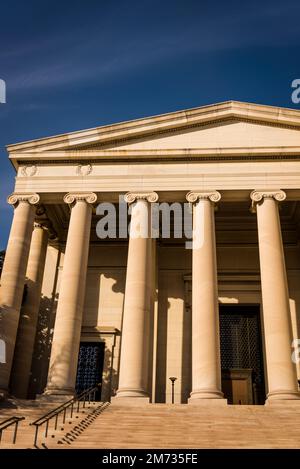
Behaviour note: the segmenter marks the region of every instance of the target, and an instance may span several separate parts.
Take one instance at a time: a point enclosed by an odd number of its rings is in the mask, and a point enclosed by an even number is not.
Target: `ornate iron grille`
[[[77,373],[76,386],[76,392],[79,393],[89,388],[94,386],[102,380],[102,376],[104,355],[104,343],[81,343],[79,352]]]
[[[220,311],[220,332],[221,354],[221,365],[222,369],[242,368],[248,368],[253,370],[253,382],[262,390],[264,381],[263,372],[261,346],[261,340],[259,318],[258,312],[256,307],[222,307]]]

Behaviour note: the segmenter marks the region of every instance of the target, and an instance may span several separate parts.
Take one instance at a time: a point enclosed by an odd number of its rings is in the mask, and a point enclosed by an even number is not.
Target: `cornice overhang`
[[[298,147],[284,148],[277,147],[273,149],[263,148],[234,149],[225,148],[215,149],[211,148],[168,150],[104,150],[100,148],[113,143],[131,141],[136,138],[142,138],[181,130],[229,120],[245,120],[251,122],[288,127],[300,130],[300,111],[291,109],[233,101],[221,103],[150,117],[74,132],[6,146],[13,164],[17,168],[19,160],[24,159],[26,154],[29,161],[34,153],[36,159],[59,159],[64,152],[64,158],[74,159],[79,157],[84,160],[94,157],[101,160],[118,158],[128,160],[147,157],[151,155],[156,158],[161,156],[160,153],[164,153],[165,157],[180,155],[184,158],[197,154],[201,156],[220,155],[230,152],[234,155],[261,154],[272,152],[287,154],[299,154]],[[95,146],[100,147],[96,150],[91,149]],[[48,151],[52,155],[45,155]],[[81,150],[84,154],[79,155]]]
[[[296,160],[300,159],[300,146],[290,147],[280,147],[241,147],[219,148],[179,149],[137,150],[85,150],[53,151],[40,154],[32,152],[16,152],[13,156],[16,166],[30,164],[72,164],[106,162],[104,163],[121,162],[148,162],[163,161],[167,162],[174,161],[225,161],[260,160],[274,160],[283,159]]]

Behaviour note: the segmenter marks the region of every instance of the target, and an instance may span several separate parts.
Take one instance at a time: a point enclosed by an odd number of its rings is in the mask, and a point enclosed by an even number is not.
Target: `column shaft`
[[[150,237],[150,201],[155,202],[158,198],[156,193],[150,194],[127,194],[126,201],[132,203],[131,221],[126,280],[124,310],[123,317],[119,385],[116,398],[127,397],[148,398],[149,359],[149,338],[151,299],[151,247],[152,241]]]
[[[88,258],[92,210],[92,205],[96,200],[96,194],[67,194],[63,200],[72,206],[62,274],[59,295],[50,360],[47,384],[44,395],[50,395],[73,396],[75,391],[77,364],[80,341],[82,318],[85,294],[85,288]]]
[[[27,290],[26,299],[21,309],[19,324],[14,355],[10,387],[13,395],[20,398],[26,398],[27,394],[30,376],[32,358],[33,354],[40,302],[42,285],[48,241],[48,232],[40,223],[35,223],[31,241],[30,249],[26,273],[26,282]]]
[[[189,402],[204,399],[222,399],[221,384],[220,348],[217,278],[216,249],[214,214],[214,203],[220,199],[220,194],[216,192],[210,193],[192,193],[187,194],[187,201],[194,202],[193,211],[193,243],[192,266],[192,390]],[[221,402],[226,404],[226,399]]]
[[[5,354],[6,363],[0,365],[0,392],[5,395],[8,391],[11,370],[20,312],[23,294],[25,276],[35,213],[34,205],[38,203],[40,197],[36,194],[13,194],[8,199],[8,203],[15,205],[15,210],[4,262],[1,280],[0,298],[1,318],[0,322],[2,335],[1,339],[5,341]]]
[[[283,191],[261,193],[254,191],[251,195],[252,200],[256,203],[258,230],[263,312],[267,370],[269,394],[267,399],[299,399],[296,371],[296,367],[292,361],[291,354],[292,335],[288,288],[282,239],[278,205],[278,201],[286,199]]]

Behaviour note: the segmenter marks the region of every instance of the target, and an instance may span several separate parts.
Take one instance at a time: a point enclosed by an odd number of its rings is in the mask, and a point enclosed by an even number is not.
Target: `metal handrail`
[[[12,425],[15,425],[13,437],[13,444],[15,444],[17,435],[18,427],[18,425],[20,421],[25,419],[25,417],[12,416],[14,417],[10,417],[1,422],[0,423],[0,442],[1,444],[2,436],[2,432],[7,428]]]
[[[72,418],[75,404],[76,404],[78,414],[80,407],[80,402],[83,402],[83,408],[85,408],[86,401],[90,402],[95,400],[96,393],[101,386],[101,383],[98,383],[97,385],[86,390],[81,393],[77,396],[65,402],[33,422],[30,423],[30,425],[34,425],[36,427],[35,431],[34,446],[37,446],[38,435],[39,429],[43,424],[46,424],[45,433],[45,439],[48,435],[49,423],[52,418],[56,418],[55,419],[54,429],[57,430],[58,420],[59,415],[63,412],[63,424],[65,424],[66,417],[67,411],[70,407],[70,418]]]

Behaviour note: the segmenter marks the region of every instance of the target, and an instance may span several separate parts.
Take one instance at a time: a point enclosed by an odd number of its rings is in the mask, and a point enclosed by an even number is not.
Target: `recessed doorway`
[[[78,361],[77,373],[76,386],[76,393],[78,394],[89,388],[93,387],[102,382],[102,377],[104,361],[104,354],[105,346],[104,342],[81,342],[80,347]],[[100,388],[96,395],[96,400],[100,400],[101,396],[101,390]]]
[[[229,404],[264,404],[265,400],[265,389],[264,372],[262,350],[262,340],[260,322],[260,305],[220,305],[220,334],[221,356],[222,380],[222,391]]]

